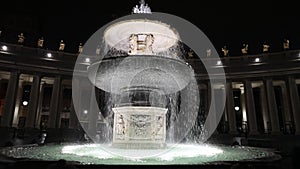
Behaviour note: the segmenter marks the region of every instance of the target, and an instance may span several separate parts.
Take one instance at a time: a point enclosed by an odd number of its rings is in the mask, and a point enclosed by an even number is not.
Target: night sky
[[[190,0],[179,1],[171,0],[146,0],[153,12],[163,12],[179,16],[191,22],[200,28],[208,37],[219,52],[225,44],[229,48],[231,56],[240,55],[240,49],[243,43],[249,43],[249,53],[253,54],[260,53],[263,41],[269,43],[273,52],[280,51],[282,47],[282,42],[284,38],[288,38],[292,49],[300,49],[300,10],[294,2],[284,1],[281,0],[277,2],[267,1],[239,0],[241,1],[222,1],[212,0],[199,2]],[[1,40],[10,43],[16,43],[18,34],[24,31],[26,38],[26,45],[35,47],[37,38],[43,36],[45,40],[45,48],[57,50],[59,41],[62,39],[66,42],[66,51],[76,53],[79,42],[85,42],[91,35],[105,24],[117,18],[131,13],[132,7],[138,4],[138,0],[108,0],[105,5],[103,0],[78,0],[74,1],[64,0],[60,2],[55,0],[49,1],[45,0],[37,1],[23,1],[12,0],[1,5],[0,16],[0,30],[2,30]]]

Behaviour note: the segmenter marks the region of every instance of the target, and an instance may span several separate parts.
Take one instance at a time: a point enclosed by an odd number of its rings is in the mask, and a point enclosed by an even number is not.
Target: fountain
[[[84,74],[93,85],[91,94],[86,94],[90,97],[97,95],[94,87],[106,93],[110,97],[105,104],[106,115],[98,106],[98,102],[95,98],[90,101],[90,105],[97,105],[90,109],[89,124],[81,126],[95,143],[71,143],[66,143],[40,146],[34,145],[4,148],[0,152],[6,156],[12,157],[16,160],[24,158],[33,160],[43,160],[47,161],[63,159],[79,162],[78,165],[117,164],[207,164],[225,162],[237,163],[239,161],[247,162],[273,160],[277,160],[281,157],[270,150],[251,147],[235,146],[237,147],[211,145],[202,143],[211,135],[215,128],[210,121],[218,121],[219,117],[208,115],[205,124],[196,127],[200,135],[193,137],[191,142],[186,141],[189,136],[195,134],[191,130],[195,125],[199,110],[199,94],[193,68],[187,62],[181,47],[181,39],[185,40],[175,28],[158,19],[157,15],[153,14],[149,6],[142,0],[139,5],[133,8],[132,15],[113,22],[95,34],[94,39],[104,38],[101,42],[105,46],[101,49],[102,55],[97,55],[95,60],[84,67],[81,63],[74,66],[82,68],[74,74],[74,78],[79,74]],[[98,115],[106,127],[101,130],[106,139],[105,143],[100,143],[97,127],[97,119]],[[90,39],[85,46],[87,50],[99,45]],[[89,51],[80,55],[78,61],[82,60],[93,53]],[[78,97],[77,93],[82,89],[73,87],[73,99]],[[81,117],[80,107],[75,108],[79,121]],[[162,20],[167,21],[169,17],[159,14]],[[204,37],[205,44],[210,42]],[[219,75],[225,72],[213,72]],[[208,74],[214,74],[208,69]],[[214,78],[210,78],[211,82],[214,82]],[[210,46],[215,53],[214,47]],[[212,101],[211,107],[215,106]],[[212,127],[206,130],[207,126]],[[191,46],[195,45],[192,41]]]
[[[167,106],[164,102],[168,97],[168,95],[173,94],[183,89],[190,83],[192,76],[192,70],[181,57],[174,53],[170,54],[169,49],[177,46],[180,38],[177,32],[168,25],[164,23],[153,20],[137,19],[133,19],[113,24],[104,31],[104,43],[108,45],[110,55],[103,60],[94,63],[89,66],[88,72],[95,72],[97,74],[89,73],[89,78],[92,83],[100,89],[113,94],[120,98],[118,103],[112,103],[117,107],[111,108],[114,114],[112,146],[122,148],[136,148],[140,149],[151,148],[164,148],[166,145],[166,115],[168,111]],[[145,13],[151,9],[142,3],[139,8],[135,7],[132,12]],[[118,53],[125,53],[129,56],[121,57]],[[159,103],[152,99],[150,98],[159,99]],[[161,55],[161,53],[167,53],[167,55]]]

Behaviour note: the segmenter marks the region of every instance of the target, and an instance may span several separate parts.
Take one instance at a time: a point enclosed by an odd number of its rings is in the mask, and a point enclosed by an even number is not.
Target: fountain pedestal
[[[147,149],[164,148],[166,145],[165,140],[166,142],[166,116],[167,110],[166,108],[156,107],[129,106],[127,107],[119,107],[113,108],[114,114],[113,140],[112,146],[118,148],[126,148],[130,149],[134,148],[141,149]]]

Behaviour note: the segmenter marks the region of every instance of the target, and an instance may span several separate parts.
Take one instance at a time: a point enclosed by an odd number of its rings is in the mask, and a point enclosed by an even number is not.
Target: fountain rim
[[[37,147],[38,148],[48,146],[57,146],[80,145],[91,145],[86,143],[79,144],[75,142],[65,142],[63,143],[47,143],[43,145],[33,144],[18,145],[6,147],[1,147],[0,150],[0,163],[5,164],[14,164],[21,163],[23,164],[27,162],[27,163],[31,163],[38,162],[36,163],[45,162],[49,162],[49,164],[54,163],[52,162],[57,162],[57,160],[51,159],[53,160],[37,158],[23,157],[15,157],[11,155],[7,155],[3,153],[3,151],[7,151],[13,148],[33,148]],[[268,152],[272,153],[272,155],[265,157],[252,158],[239,160],[221,160],[202,163],[192,164],[181,164],[179,165],[188,166],[193,166],[191,165],[201,166],[214,165],[212,166],[219,165],[223,165],[227,166],[229,165],[233,166],[234,164],[238,164],[242,163],[243,164],[247,163],[252,164],[250,163],[257,164],[259,163],[264,164],[272,163],[282,159],[282,157],[278,151],[277,151],[273,148],[266,148],[250,146],[238,146],[242,149],[247,148],[254,148],[254,149]],[[123,165],[121,164],[95,164],[89,164],[75,160],[69,160],[63,159],[66,160],[68,164],[72,164],[78,166],[108,166]],[[179,164],[149,164],[151,166],[156,165],[172,166],[177,165]],[[221,144],[216,144],[217,146],[220,145],[226,147],[234,147],[232,148],[238,147],[236,146],[232,146]],[[134,163],[135,166],[136,165],[144,165],[146,164],[140,163]],[[133,165],[133,164],[122,164],[125,165]]]
[[[181,64],[185,63],[184,64],[188,65],[188,61],[187,63],[186,59],[182,58],[183,59],[177,59],[169,57],[163,55],[159,55],[151,54],[153,55],[147,54],[138,54],[134,55],[119,56],[115,57],[104,57],[103,59],[96,61],[92,63],[88,66],[87,65],[87,69],[88,69],[96,64],[98,64],[102,62],[108,62],[112,60],[123,59],[134,57],[148,57],[160,59],[166,59],[171,60],[175,62],[179,62]]]

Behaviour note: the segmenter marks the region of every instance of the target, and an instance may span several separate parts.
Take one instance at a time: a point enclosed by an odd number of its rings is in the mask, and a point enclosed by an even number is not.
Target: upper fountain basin
[[[104,60],[91,64],[88,68],[88,72],[90,81],[97,87],[105,91],[112,93],[119,94],[127,90],[143,89],[158,90],[166,94],[174,93],[181,90],[187,86],[191,79],[193,74],[193,69],[188,65],[184,62],[179,60],[168,58],[156,56],[142,55],[131,55],[127,57],[103,59]]]
[[[124,51],[128,51],[130,47],[129,40],[130,36],[136,34],[150,34],[154,36],[154,41],[152,45],[152,49],[154,53],[163,52],[176,45],[179,40],[179,35],[177,31],[166,24],[162,22],[154,20],[146,19],[134,19],[130,20],[127,20],[115,23],[107,28],[104,33],[104,39],[105,43],[112,47],[118,50]]]

